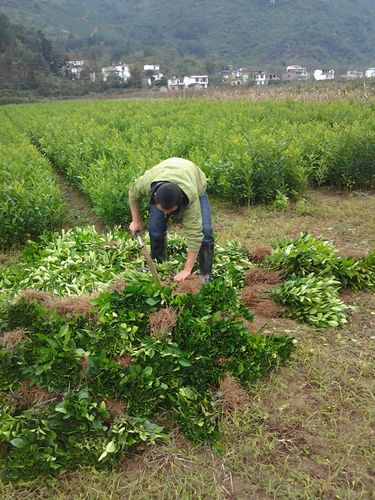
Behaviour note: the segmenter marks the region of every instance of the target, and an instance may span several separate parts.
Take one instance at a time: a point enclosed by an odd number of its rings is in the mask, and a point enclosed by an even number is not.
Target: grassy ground
[[[352,294],[346,293],[345,301],[356,306],[348,326],[341,329],[318,330],[284,319],[270,319],[265,331],[287,332],[297,338],[297,348],[289,364],[272,373],[269,378],[250,390],[250,403],[247,412],[224,417],[222,424],[224,451],[219,457],[207,448],[192,446],[176,431],[167,445],[155,447],[126,458],[119,471],[99,473],[91,470],[75,471],[56,481],[42,480],[31,485],[0,485],[0,498],[42,499],[85,498],[95,499],[206,498],[270,499],[275,498],[332,498],[347,499],[374,498],[374,461],[375,317],[375,294]],[[375,248],[375,196],[368,194],[333,194],[328,191],[310,191],[305,201],[290,205],[285,211],[273,211],[263,207],[251,207],[237,210],[214,203],[214,222],[218,240],[238,239],[251,249],[259,243],[269,243],[277,237],[298,235],[302,229],[330,238],[345,255],[354,251],[366,251]]]

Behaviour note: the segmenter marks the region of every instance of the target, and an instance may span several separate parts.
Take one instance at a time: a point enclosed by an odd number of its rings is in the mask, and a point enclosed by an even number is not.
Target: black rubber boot
[[[167,260],[167,238],[165,237],[162,239],[150,239],[151,251],[151,258],[157,262],[159,263],[163,262]]]
[[[213,262],[214,250],[214,243],[206,244],[208,243],[202,243],[199,253],[199,264],[201,280],[202,284],[206,284],[210,282]]]

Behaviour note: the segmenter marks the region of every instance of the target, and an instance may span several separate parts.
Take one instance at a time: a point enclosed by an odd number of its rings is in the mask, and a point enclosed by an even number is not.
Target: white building
[[[318,81],[334,80],[335,76],[335,73],[333,69],[327,70],[328,69],[320,70],[322,69],[318,69],[314,71],[314,79]]]
[[[189,89],[206,89],[208,86],[208,75],[194,75],[190,76],[187,76],[179,78],[175,76],[168,80],[168,90]]]
[[[71,79],[74,80],[76,79],[80,79],[82,70],[84,69],[85,61],[83,60],[70,60],[72,61],[67,61],[66,66],[67,73],[70,74]]]
[[[241,85],[246,84],[249,82],[251,74],[252,74],[252,70],[248,68],[238,68],[234,70],[233,69],[231,76],[231,85],[233,86],[237,86]]]
[[[184,79],[184,77],[180,78],[178,78],[175,76],[173,76],[170,80],[169,78],[167,84],[168,90],[176,90],[185,88]]]
[[[111,75],[115,75],[125,83],[127,82],[131,75],[130,70],[128,65],[119,63],[121,64],[102,68],[102,77],[104,82],[106,82]]]
[[[150,65],[146,64],[145,66],[144,64],[144,69],[145,73],[146,71],[159,72],[160,70],[160,65]]]
[[[352,79],[350,80],[356,79],[360,79],[364,77],[364,73],[363,71],[349,70],[348,70],[345,76],[348,79]]]
[[[366,78],[375,78],[375,68],[368,68],[365,73]]]
[[[143,69],[146,74],[148,87],[149,86],[151,86],[156,82],[160,81],[163,77],[163,73],[161,73],[160,69],[160,65],[150,65],[146,64]]]
[[[278,74],[274,73],[267,73],[262,71],[258,71],[255,75],[255,84],[259,86],[262,85],[267,85],[271,82],[276,82],[280,81],[280,77]]]

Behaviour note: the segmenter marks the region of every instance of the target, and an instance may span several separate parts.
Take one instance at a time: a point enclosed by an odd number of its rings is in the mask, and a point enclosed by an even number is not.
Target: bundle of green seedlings
[[[337,249],[329,242],[302,232],[299,238],[292,240],[282,240],[266,260],[266,265],[281,272],[286,280],[273,290],[272,294],[273,298],[283,305],[289,306],[285,313],[300,321],[308,323],[318,327],[341,326],[347,322],[347,315],[350,307],[344,304],[340,298],[339,293],[341,289],[362,290],[370,291],[375,289],[375,251],[358,259],[352,256],[340,259]]]
[[[12,297],[20,290],[29,288],[53,292],[59,296],[85,294],[103,290],[114,284],[128,279],[141,272],[148,273],[149,271],[140,253],[138,243],[119,227],[105,233],[98,233],[92,225],[64,231],[47,233],[36,241],[28,243],[19,258],[17,264],[0,266],[0,303]],[[249,260],[247,251],[238,242],[229,242],[224,246],[216,245],[215,250],[214,277],[226,277],[228,282],[237,285],[243,281],[243,273],[253,266]],[[158,272],[163,281],[169,279],[182,268],[186,251],[186,244],[182,237],[176,235],[168,236],[168,261],[158,265]]]
[[[193,442],[220,447],[219,421],[225,405],[235,406],[243,385],[254,383],[270,370],[289,358],[293,345],[292,338],[280,335],[266,336],[248,333],[244,320],[251,320],[253,315],[240,301],[236,292],[241,283],[244,268],[249,266],[244,249],[234,243],[218,249],[224,263],[217,270],[218,276],[209,284],[199,288],[194,280],[180,285],[160,285],[142,270],[137,247],[125,234],[97,235],[92,228],[77,229],[72,232],[47,236],[38,244],[30,244],[23,256],[26,268],[13,269],[13,278],[8,276],[9,288],[1,316],[0,355],[0,440],[3,445],[1,464],[3,477],[8,480],[29,479],[39,474],[57,474],[86,465],[102,468],[119,464],[124,454],[137,447],[167,440],[167,430],[160,426],[160,418],[179,428]],[[182,257],[184,242],[177,237],[170,242],[172,260],[158,267],[167,277]],[[67,284],[76,271],[76,286],[87,295],[66,295]],[[115,272],[126,264],[128,268],[120,281],[115,282]],[[93,270],[93,263],[103,265],[101,279]],[[63,268],[60,276],[54,269],[60,262]],[[235,400],[224,402],[225,392]],[[96,252],[100,256],[97,262],[92,254]],[[77,273],[81,264],[82,274]]]

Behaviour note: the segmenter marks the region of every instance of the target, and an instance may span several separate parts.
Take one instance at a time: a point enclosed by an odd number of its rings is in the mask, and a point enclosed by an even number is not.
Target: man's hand
[[[133,220],[129,226],[129,230],[131,233],[133,235],[138,232],[140,232],[142,231],[142,227],[140,223],[134,221]]]
[[[174,276],[174,280],[175,282],[179,282],[185,280],[187,277],[191,275],[191,272],[187,271],[188,270],[184,270],[178,273],[178,274]]]

